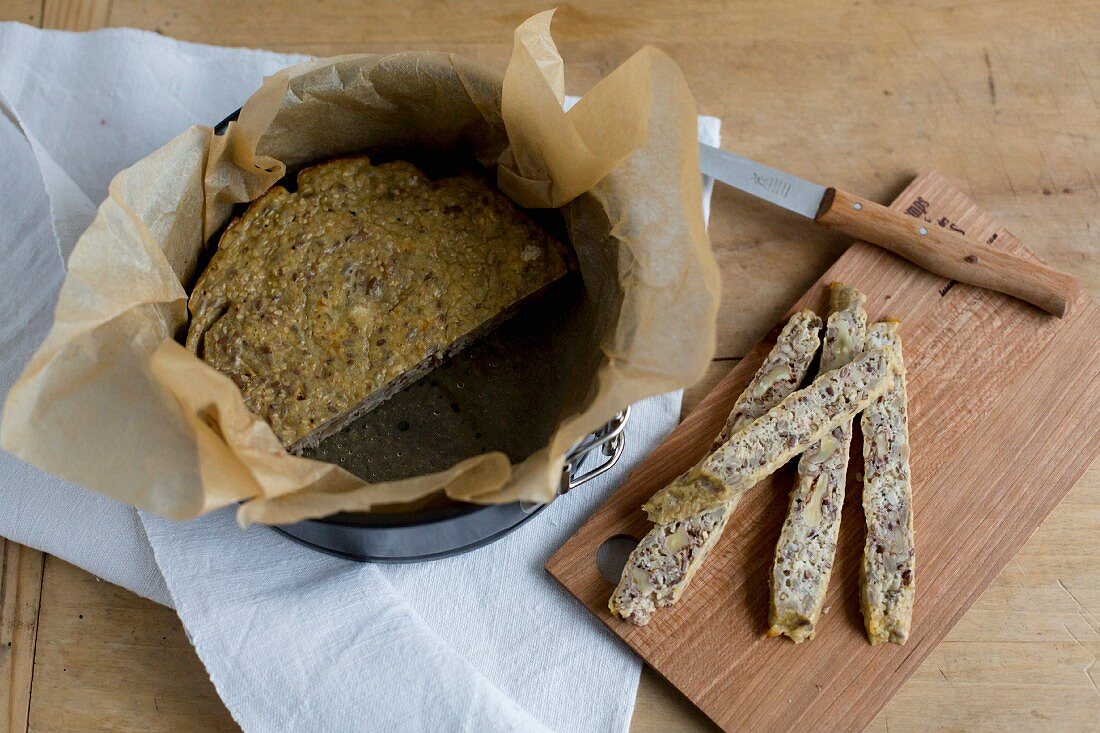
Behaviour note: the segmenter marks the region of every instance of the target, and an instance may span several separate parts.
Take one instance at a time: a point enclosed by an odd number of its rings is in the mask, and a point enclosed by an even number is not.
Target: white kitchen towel
[[[640,666],[639,660],[546,573],[542,565],[639,459],[655,447],[674,424],[680,401],[679,393],[645,400],[633,407],[626,453],[606,479],[579,487],[500,540],[471,553],[425,563],[402,565],[359,564],[307,550],[261,526],[239,531],[231,509],[181,524],[142,513],[142,518],[179,613],[224,702],[245,731],[441,731],[459,728],[474,731],[623,731],[630,721]]]
[[[675,425],[680,396],[671,393],[634,406],[626,454],[617,469],[560,500],[505,539],[470,554],[426,564],[403,566],[360,565],[307,551],[263,527],[240,531],[227,511],[184,524],[138,515],[130,508],[40,472],[0,451],[0,535],[52,553],[156,601],[174,604],[229,709],[247,731],[413,729],[530,730],[625,729],[630,717],[640,664],[541,569],[544,561],[622,478]],[[183,43],[141,31],[112,30],[76,35],[3,22],[0,26],[0,152],[6,184],[0,192],[0,400],[46,332],[67,254],[104,196],[111,176],[195,124],[213,124],[238,107],[264,76],[302,57]],[[718,144],[718,120],[700,117],[700,139]]]
[[[0,535],[39,549],[43,549],[78,564],[92,557],[94,573],[163,603],[169,597],[134,509],[46,474],[0,450]],[[63,276],[63,266],[51,225],[49,200],[31,147],[11,118],[0,113],[0,166],[4,177],[0,192],[0,391],[1,401],[50,326],[57,292]]]

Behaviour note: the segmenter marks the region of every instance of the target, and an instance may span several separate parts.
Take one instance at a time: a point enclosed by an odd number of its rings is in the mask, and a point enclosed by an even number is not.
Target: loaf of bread
[[[709,511],[749,490],[764,478],[823,438],[839,425],[849,421],[893,384],[896,371],[893,353],[888,347],[867,351],[843,367],[823,373],[811,385],[788,396],[778,405],[736,433],[716,451],[652,497],[643,507],[654,523],[667,523]]]
[[[189,301],[192,318],[186,345],[237,384],[249,409],[266,420],[284,445],[293,452],[318,442],[419,377],[435,363],[498,323],[519,303],[564,275],[573,265],[571,251],[475,174],[432,180],[408,162],[398,161],[374,166],[366,156],[334,160],[300,171],[295,193],[275,186],[228,226],[211,261],[196,284]]]
[[[867,528],[866,542],[860,570],[860,597],[867,635],[872,644],[887,642],[904,644],[909,636],[915,592],[915,556],[907,415],[907,399],[901,341],[897,322],[875,323],[868,331],[866,346],[870,349],[885,349],[893,352],[899,372],[891,387],[865,409],[861,421],[864,443],[864,473],[863,504]]]
[[[791,493],[788,511],[776,548],[770,581],[770,636],[786,635],[797,643],[812,638],[820,618],[833,565],[844,497],[850,444],[852,435],[852,421],[848,420],[834,428],[804,453],[799,460],[796,485]],[[865,296],[850,286],[835,282],[830,287],[830,309],[819,368],[824,372],[844,366],[862,351],[866,328]]]
[[[658,607],[670,606],[678,600],[721,535],[737,504],[737,498],[715,509],[678,521],[654,526],[631,553],[624,567],[620,581],[609,601],[609,608],[614,615],[639,626],[647,624]],[[796,389],[805,377],[818,347],[821,319],[811,311],[803,310],[793,315],[780,333],[775,344],[733,407],[722,434],[736,432],[767,411]]]

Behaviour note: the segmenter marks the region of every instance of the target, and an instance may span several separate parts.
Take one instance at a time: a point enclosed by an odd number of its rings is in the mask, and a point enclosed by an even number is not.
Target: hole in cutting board
[[[621,534],[610,537],[599,546],[596,553],[596,565],[602,577],[608,582],[614,584],[618,583],[630,552],[637,546],[638,540],[628,535]]]

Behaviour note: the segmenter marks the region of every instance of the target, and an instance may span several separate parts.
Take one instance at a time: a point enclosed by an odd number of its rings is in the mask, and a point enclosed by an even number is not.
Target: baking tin
[[[404,514],[362,514],[309,520],[273,527],[283,534],[313,549],[353,560],[396,563],[422,561],[446,557],[475,549],[502,537],[544,509],[548,505],[522,502],[494,505],[454,504],[439,508]],[[630,412],[628,407],[597,431],[589,435],[571,450],[563,467],[559,496],[579,486],[612,468],[620,458],[625,446],[624,431]]]
[[[423,561],[446,557],[475,549],[498,539],[539,513],[547,505],[522,502],[492,505],[456,503],[406,512],[342,514],[272,527],[282,534],[312,549],[352,560],[394,563]],[[624,430],[631,412],[627,408],[580,442],[567,455],[562,471],[559,496],[595,478],[615,465],[625,448]],[[214,127],[215,134],[222,135],[239,114],[239,109]]]

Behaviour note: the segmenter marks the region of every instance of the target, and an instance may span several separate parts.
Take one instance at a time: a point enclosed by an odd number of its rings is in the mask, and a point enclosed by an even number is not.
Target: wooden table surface
[[[956,0],[853,0],[813,3],[612,0],[561,5],[553,28],[566,63],[568,92],[581,93],[646,42],[660,45],[680,63],[703,112],[722,117],[725,146],[787,170],[887,202],[920,170],[939,169],[1053,265],[1075,274],[1095,298],[1100,289],[1100,12],[1091,0],[961,3]],[[977,730],[1100,731],[1100,470],[1097,463],[870,727],[874,731]],[[0,591],[0,718],[14,731],[236,731],[173,612],[97,579],[62,561],[0,539],[4,563]],[[548,3],[509,0],[439,3],[423,0],[358,1],[240,0],[236,2],[3,0],[0,17],[51,28],[139,27],[191,41],[318,54],[432,49],[458,52],[503,70],[516,24]],[[711,237],[725,278],[717,358],[705,381],[687,392],[684,407],[689,409],[844,249],[846,241],[721,187],[715,191]],[[710,725],[680,695],[648,670],[642,676],[632,731],[706,730]]]

